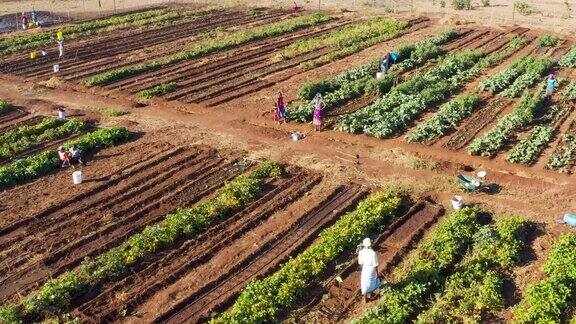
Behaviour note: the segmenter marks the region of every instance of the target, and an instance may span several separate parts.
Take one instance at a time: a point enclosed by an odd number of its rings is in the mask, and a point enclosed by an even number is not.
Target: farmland
[[[78,321],[82,322],[257,323],[275,321],[290,323],[320,323],[567,322],[575,315],[574,232],[557,220],[566,212],[576,212],[574,178],[576,167],[576,82],[576,45],[573,38],[518,26],[483,27],[479,25],[442,23],[432,17],[407,15],[367,16],[352,12],[291,11],[287,8],[254,8],[170,5],[0,36],[0,322]],[[379,261],[378,274],[383,283],[378,297],[364,303],[359,291],[357,245],[369,236]],[[456,175],[487,171],[485,192],[469,193],[460,188]],[[57,149],[80,147],[85,164],[62,166]],[[324,130],[311,131],[315,95],[324,96]],[[287,102],[288,124],[274,122],[273,106],[280,91]],[[383,54],[393,50],[400,56],[385,75],[376,77]],[[557,76],[558,89],[550,99],[545,94],[545,77],[552,72]],[[66,53],[59,58],[55,42],[58,30],[64,33]],[[463,196],[465,207],[456,211],[450,202],[454,195]],[[72,184],[74,171],[82,171],[82,184]],[[291,138],[296,131],[303,137],[297,141]]]

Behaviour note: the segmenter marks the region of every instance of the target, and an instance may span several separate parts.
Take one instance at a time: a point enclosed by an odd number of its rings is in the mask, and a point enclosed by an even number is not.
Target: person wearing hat
[[[364,297],[365,302],[368,302],[373,292],[380,287],[380,281],[377,274],[378,272],[378,261],[376,252],[372,248],[371,240],[369,238],[365,238],[362,243],[362,249],[358,253],[358,262],[362,267],[360,282],[361,293]]]

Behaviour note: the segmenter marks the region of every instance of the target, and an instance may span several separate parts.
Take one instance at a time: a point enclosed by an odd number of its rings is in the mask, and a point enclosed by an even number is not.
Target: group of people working
[[[320,93],[319,93],[314,97],[313,102],[314,109],[312,115],[313,119],[312,123],[315,131],[321,131],[324,123],[323,112],[326,106],[325,102]],[[282,92],[279,92],[275,105],[274,110],[274,120],[279,124],[287,122],[286,105]]]
[[[70,166],[75,169],[76,166],[81,165],[85,165],[85,164],[82,158],[82,152],[76,145],[72,145],[68,151],[61,145],[58,149],[58,154],[60,159],[62,163],[62,168]]]

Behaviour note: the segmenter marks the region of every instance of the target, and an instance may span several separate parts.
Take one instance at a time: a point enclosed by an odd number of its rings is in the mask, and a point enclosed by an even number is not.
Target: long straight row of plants
[[[495,126],[482,136],[477,138],[469,145],[468,149],[470,154],[488,157],[493,156],[503,147],[513,134],[521,128],[528,125],[533,122],[537,114],[543,106],[545,98],[539,90],[533,92],[529,91],[525,92],[521,100],[510,114],[499,119]]]
[[[516,323],[562,323],[563,316],[567,315],[570,308],[573,304],[573,299],[576,292],[576,248],[576,233],[570,233],[561,236],[553,246],[546,262],[542,270],[547,276],[546,278],[529,286],[521,301],[514,311],[515,319]]]
[[[567,132],[569,133],[564,134],[558,146],[555,151],[550,158],[546,166],[546,168],[553,170],[557,170],[564,173],[568,173],[576,161],[576,134],[572,132]]]
[[[481,97],[477,94],[464,94],[452,100],[445,104],[429,119],[424,122],[417,125],[417,126],[406,138],[408,142],[428,143],[438,138],[452,130],[459,122],[470,115],[482,102]]]
[[[58,154],[56,150],[47,150],[43,152],[21,159],[16,160],[8,165],[0,166],[0,188],[4,188],[12,186],[18,183],[36,178],[58,169],[61,164]],[[64,146],[68,148],[73,145],[77,145],[83,152],[87,152],[105,147],[110,147],[125,141],[130,138],[132,134],[125,127],[111,127],[113,128],[100,129],[82,136],[76,139],[67,142]]]
[[[569,112],[569,109],[563,105],[553,105],[547,109],[547,113],[541,118],[539,120],[540,125],[535,126],[531,131],[528,136],[513,147],[506,159],[510,162],[515,163],[531,164],[535,162],[546,146],[553,138],[555,132],[558,128],[560,123]]]
[[[370,106],[339,119],[337,129],[351,133],[362,132],[380,138],[393,136],[407,128],[412,121],[429,107],[445,100],[463,86],[468,81],[478,76],[486,69],[496,64],[526,44],[522,38],[514,38],[507,47],[499,51],[486,55],[480,51],[466,51],[448,56],[437,66],[425,73],[414,76],[409,80],[397,86],[390,92]]]
[[[0,135],[0,158],[10,158],[18,154],[26,151],[43,142],[47,142],[71,135],[84,132],[89,129],[89,124],[78,119],[70,119],[66,121],[53,118],[45,118],[39,124],[21,126],[15,129]]]
[[[479,208],[466,207],[454,213],[438,225],[429,236],[408,258],[406,265],[396,270],[397,282],[392,284],[386,284],[381,287],[380,300],[377,306],[368,310],[364,315],[352,323],[406,323],[424,308],[427,296],[441,287],[445,279],[445,272],[449,271],[467,252],[472,244],[475,235],[481,227]]]
[[[288,110],[289,119],[304,122],[310,121],[314,107],[312,100],[317,93],[323,94],[327,109],[341,105],[351,100],[367,94],[380,96],[386,93],[393,87],[395,82],[400,81],[402,74],[420,66],[432,59],[443,54],[439,46],[459,36],[457,31],[452,30],[441,33],[429,39],[413,44],[404,45],[398,49],[399,58],[397,63],[393,65],[386,75],[376,80],[375,75],[379,68],[380,59],[374,59],[370,63],[347,70],[333,78],[316,82],[307,83],[300,90],[300,98],[306,102],[295,109]]]
[[[147,72],[157,70],[167,66],[191,59],[217,51],[244,44],[256,40],[280,35],[304,28],[321,24],[334,19],[334,17],[316,13],[292,18],[281,21],[255,27],[248,30],[238,30],[216,39],[205,40],[189,49],[181,51],[167,57],[161,59],[121,68],[116,69],[99,74],[84,80],[83,84],[87,86],[105,85],[121,79]]]
[[[523,74],[518,77],[508,88],[501,93],[502,96],[511,97],[516,97],[523,93],[527,89],[531,86],[547,72],[552,67],[553,63],[549,58],[545,57],[536,59],[530,64],[526,68]]]
[[[325,34],[315,37],[299,40],[293,43],[273,56],[270,60],[279,61],[289,59],[326,47],[330,47],[336,49],[342,49],[373,38],[390,37],[395,37],[405,30],[408,24],[406,21],[400,21],[393,19],[373,18],[368,20],[355,22],[351,24],[337,29]]]
[[[170,247],[179,239],[199,234],[216,222],[225,218],[260,197],[264,189],[265,178],[278,177],[282,175],[282,168],[276,163],[263,163],[248,174],[238,176],[218,190],[214,196],[189,208],[182,208],[172,214],[167,215],[160,222],[146,227],[142,231],[131,236],[118,246],[107,251],[91,259],[85,260],[80,266],[46,282],[39,290],[24,297],[17,303],[7,303],[0,308],[0,320],[10,323],[24,321],[30,321],[41,318],[49,313],[58,313],[65,310],[73,303],[74,299],[91,288],[110,280],[120,277],[128,273],[130,268],[148,257],[160,249]]]
[[[518,77],[524,73],[527,69],[535,60],[532,56],[524,56],[517,59],[507,68],[497,73],[492,75],[488,78],[480,83],[479,87],[481,91],[489,91],[493,93],[499,93],[503,91],[509,87]]]
[[[270,276],[252,282],[243,290],[230,311],[213,320],[212,323],[254,323],[273,322],[280,310],[287,310],[294,306],[305,289],[315,282],[316,278],[326,271],[330,263],[345,253],[352,253],[358,242],[382,226],[388,224],[395,217],[395,213],[401,202],[401,197],[388,192],[381,192],[372,195],[360,203],[355,210],[344,215],[333,225],[322,232],[317,242],[292,259],[283,264],[279,270]]]
[[[482,227],[474,236],[472,249],[456,267],[451,275],[447,277],[444,287],[434,296],[429,307],[417,317],[416,323],[480,323],[495,316],[497,312],[504,309],[504,279],[520,261],[521,252],[525,244],[527,224],[525,220],[517,217],[505,217],[492,224]]]
[[[164,9],[141,12],[90,21],[64,27],[59,29],[65,35],[66,39],[72,39],[89,35],[100,29],[106,28],[107,31],[144,26],[150,24],[156,24],[165,21],[171,21],[180,17],[182,13],[175,11]],[[54,42],[56,36],[54,30],[44,31],[39,31],[28,34],[6,38],[0,41],[0,55],[13,53],[32,48],[36,48],[48,45]],[[192,16],[196,12],[185,12],[184,16]]]

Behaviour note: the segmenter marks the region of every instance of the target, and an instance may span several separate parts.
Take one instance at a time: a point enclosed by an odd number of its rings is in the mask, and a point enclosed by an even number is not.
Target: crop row
[[[562,92],[563,96],[567,99],[572,100],[576,99],[576,80],[571,80]]]
[[[531,164],[536,161],[537,158],[552,138],[555,130],[555,128],[550,126],[536,126],[527,137],[515,146],[513,148],[506,159],[510,162],[515,163]]]
[[[178,89],[179,85],[175,82],[169,82],[167,83],[163,83],[157,86],[147,89],[139,91],[138,94],[141,98],[148,99],[149,99],[156,96],[160,96],[174,91]]]
[[[104,28],[108,31],[133,27],[138,27],[150,24],[154,24],[166,21],[171,21],[181,16],[179,12],[164,9],[160,10],[154,10],[130,14],[103,19],[99,19],[61,28],[60,30],[68,40],[92,34],[96,30]],[[17,52],[26,49],[45,46],[55,41],[55,33],[52,31],[39,31],[34,33],[4,39],[0,41],[0,54],[8,54]],[[187,12],[184,16],[191,16],[196,14],[196,12]]]
[[[305,84],[300,91],[300,97],[307,102],[295,109],[289,110],[289,118],[295,120],[303,122],[310,121],[314,106],[311,100],[317,93],[323,94],[327,109],[341,105],[353,99],[366,94],[382,95],[389,91],[397,81],[401,79],[401,74],[422,65],[429,60],[441,55],[441,50],[438,46],[445,43],[458,35],[456,31],[444,32],[424,41],[400,47],[398,51],[399,55],[398,63],[394,65],[382,79],[376,79],[375,74],[379,68],[380,59],[376,59],[365,65],[352,68],[331,79]]]
[[[472,249],[464,258],[447,279],[442,290],[435,295],[429,308],[418,316],[416,323],[480,323],[504,308],[503,286],[505,277],[505,271],[509,271],[520,262],[520,255],[526,241],[526,221],[516,217],[507,217],[498,220],[492,225],[483,226],[474,236]]]
[[[533,122],[536,114],[542,107],[545,97],[538,91],[532,92],[526,91],[523,96],[520,102],[510,114],[500,119],[493,128],[481,137],[477,138],[469,147],[469,153],[473,155],[479,155],[488,157],[493,156],[501,149],[509,138],[519,129]]]
[[[204,41],[194,46],[190,49],[181,51],[162,59],[121,68],[99,74],[84,80],[83,84],[87,86],[101,85],[105,85],[121,79],[140,74],[145,72],[157,70],[167,66],[191,59],[214,52],[260,39],[279,35],[324,23],[335,18],[321,14],[310,14],[252,28],[249,30],[239,30],[216,39],[212,39]]]
[[[486,69],[494,65],[527,43],[524,38],[514,38],[505,49],[485,55],[480,51],[466,51],[448,56],[440,64],[424,74],[414,76],[409,80],[397,86],[382,98],[370,106],[355,113],[342,117],[339,121],[337,127],[340,130],[353,133],[361,131],[365,133],[379,138],[392,136],[405,129],[413,120],[430,106],[438,103],[446,99],[471,79],[477,77]]]
[[[431,234],[409,257],[405,266],[397,270],[398,281],[393,284],[386,284],[381,287],[380,300],[376,307],[368,310],[362,317],[354,321],[354,323],[405,323],[422,309],[427,296],[442,285],[445,272],[455,265],[466,253],[473,242],[473,237],[481,227],[479,220],[479,209],[467,207],[454,213],[435,228]]]
[[[263,163],[247,175],[242,175],[225,184],[212,198],[188,208],[182,208],[172,214],[166,215],[163,220],[153,225],[149,225],[140,232],[131,236],[120,245],[92,259],[87,259],[77,269],[66,272],[54,279],[49,280],[38,291],[23,298],[19,304],[5,304],[0,311],[0,319],[10,323],[38,318],[50,312],[59,312],[66,309],[71,304],[75,297],[89,289],[106,281],[120,276],[126,273],[130,267],[148,257],[160,249],[171,246],[177,239],[198,234],[215,222],[224,219],[234,211],[239,209],[251,202],[262,194],[265,178],[282,176],[282,169],[278,164],[270,163]]]
[[[520,304],[515,308],[514,313],[516,322],[521,323],[561,323],[564,315],[568,312],[573,297],[576,290],[576,251],[574,247],[576,244],[576,234],[572,233],[561,236],[553,246],[546,262],[543,267],[543,271],[547,276],[546,278],[529,286]]]
[[[271,322],[276,318],[279,311],[292,307],[297,301],[297,297],[323,273],[331,262],[344,253],[352,252],[358,242],[381,226],[387,224],[395,217],[395,213],[401,202],[401,198],[392,193],[383,192],[371,195],[359,204],[357,209],[342,216],[334,225],[323,231],[317,242],[295,257],[287,262],[276,272],[270,276],[250,283],[242,292],[232,307],[230,311],[215,319],[213,323],[254,323]]]
[[[442,101],[459,87],[459,83],[456,79],[458,74],[462,74],[480,60],[483,54],[478,51],[466,51],[447,57],[436,67],[427,73],[414,76],[409,80],[397,86],[391,91],[373,104],[359,111],[341,118],[338,122],[337,128],[343,131],[355,133],[361,131],[367,134],[380,138],[391,136],[406,128],[413,119],[430,105]]]
[[[430,142],[452,130],[459,122],[470,115],[481,103],[481,97],[477,94],[464,94],[452,100],[445,104],[429,119],[425,122],[418,125],[413,132],[409,134],[406,138],[408,142],[414,142],[423,143]]]
[[[390,19],[375,18],[365,21],[356,22],[350,25],[339,28],[330,32],[330,33],[315,37],[301,40],[295,42],[276,54],[271,58],[274,62],[288,59],[326,47],[330,47],[336,49],[342,49],[370,39],[382,37],[390,37],[395,36],[402,32],[408,26],[407,22]]]
[[[558,64],[562,67],[569,67],[573,68],[576,67],[576,46],[574,46],[559,60]]]
[[[58,169],[60,165],[58,154],[56,150],[49,150],[23,159],[19,159],[6,166],[0,166],[0,188],[4,188],[15,185],[16,183],[33,179]],[[132,135],[126,128],[120,127],[113,127],[106,129],[100,129],[82,136],[74,140],[68,142],[64,145],[67,149],[72,145],[77,145],[81,150],[85,152],[105,147],[109,147],[127,140]]]
[[[566,173],[569,172],[576,157],[576,135],[569,133],[565,133],[558,147],[553,154],[547,164],[546,168]]]
[[[45,118],[43,121],[35,125],[29,125],[21,126],[15,129],[0,135],[0,158],[9,158],[17,154],[28,150],[39,143],[51,141],[60,138],[76,133],[85,132],[90,125],[78,119],[71,119],[65,122],[54,118]]]
[[[535,60],[530,64],[526,68],[525,72],[516,79],[506,90],[501,93],[502,96],[512,97],[516,97],[529,87],[545,73],[552,67],[552,61],[548,58],[541,58]]]
[[[503,91],[507,88],[521,75],[525,72],[528,66],[534,62],[534,58],[530,56],[525,56],[516,60],[507,68],[491,76],[485,80],[480,83],[480,91],[489,91],[493,93],[499,93]]]

